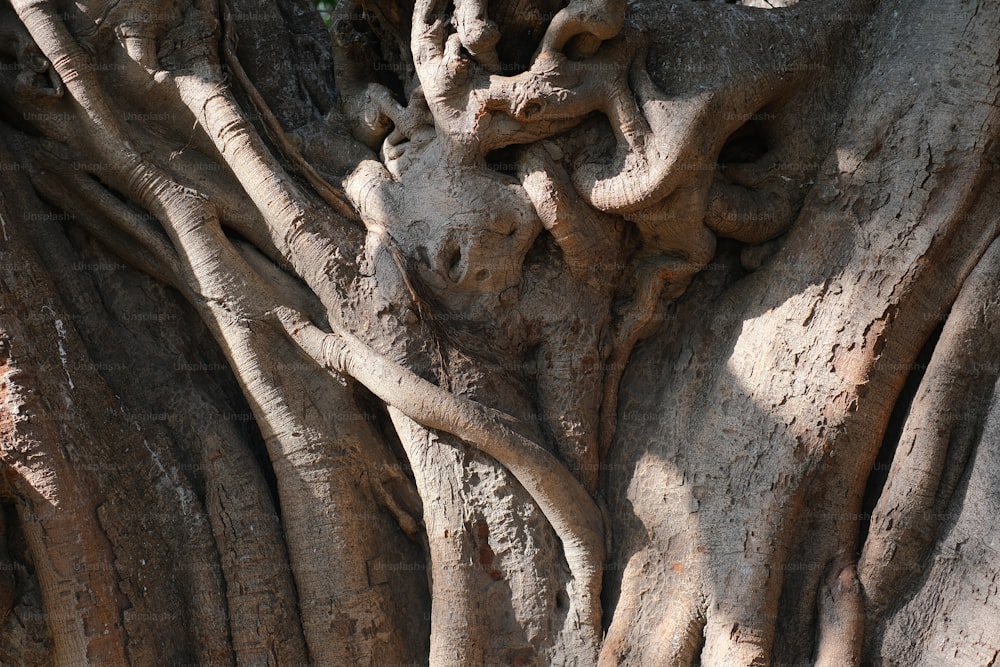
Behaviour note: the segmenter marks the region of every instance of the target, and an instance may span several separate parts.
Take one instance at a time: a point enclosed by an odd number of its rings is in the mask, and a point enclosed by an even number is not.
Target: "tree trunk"
[[[1000,464],[1000,317],[999,3],[872,0],[724,2],[340,0],[328,28],[308,0],[137,0],[88,4],[14,0],[0,11],[0,395],[0,665],[862,665],[994,665],[1000,653],[993,517]]]

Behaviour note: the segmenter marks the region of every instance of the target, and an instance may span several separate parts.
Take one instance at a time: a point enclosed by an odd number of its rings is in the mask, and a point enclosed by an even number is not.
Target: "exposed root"
[[[291,142],[280,123],[247,75],[236,55],[235,46],[236,37],[230,14],[227,9],[224,13],[224,36],[222,48],[226,63],[261,115],[286,158],[290,160],[296,172],[305,178],[318,194],[339,214],[349,219],[357,219],[357,215],[353,208],[341,193],[328,182],[304,159],[296,146]]]
[[[699,150],[700,126],[708,123],[713,100],[700,97],[687,100],[668,100],[652,81],[646,71],[642,58],[638,58],[631,68],[631,81],[636,99],[614,99],[607,111],[613,127],[619,135],[617,150],[611,163],[580,164],[573,173],[574,184],[586,201],[599,210],[617,213],[626,213],[643,209],[661,200],[683,180],[690,178],[690,165],[697,165],[697,157],[709,151]],[[688,165],[688,169],[681,169],[680,165]]]
[[[326,334],[311,324],[299,320],[293,312],[284,309],[277,313],[283,326],[308,354],[331,370],[355,378],[379,398],[424,426],[453,434],[494,458],[510,471],[537,503],[562,541],[568,563],[576,581],[593,597],[600,589],[600,568],[604,558],[603,523],[600,511],[586,490],[553,455],[523,434],[528,431],[510,416],[444,390],[380,355],[349,333]]]
[[[543,146],[528,148],[517,162],[522,184],[542,222],[544,228],[549,231],[561,250],[566,266],[576,281],[598,287],[592,283],[605,277],[607,263],[614,258],[615,250],[620,243],[614,229],[614,222],[604,218],[581,202],[565,171],[548,153]]]
[[[624,24],[626,5],[625,0],[571,0],[568,5],[557,13],[552,19],[539,48],[539,55],[552,54],[562,52],[571,39],[578,37],[584,38],[576,45],[577,54],[585,56],[594,54],[602,42],[613,38],[620,32]]]
[[[996,350],[1000,344],[1000,327],[996,326],[998,299],[996,287],[1000,274],[1000,241],[994,241],[963,284],[950,312],[923,379],[910,408],[885,487],[872,514],[871,528],[863,548],[857,571],[864,587],[868,616],[876,619],[912,584],[911,579],[936,538],[953,495],[966,468],[966,461],[981,435],[982,424],[997,377]]]
[[[600,420],[601,428],[599,443],[602,460],[610,447],[616,427],[617,419],[618,389],[632,351],[637,342],[657,328],[661,324],[653,319],[665,287],[670,285],[666,297],[673,299],[685,290],[695,272],[691,263],[673,257],[655,256],[644,260],[637,271],[636,286],[631,302],[619,319],[614,330],[612,352],[607,362],[608,372],[605,381]]]
[[[818,599],[818,645],[815,662],[815,667],[855,667],[860,664],[864,626],[864,607],[860,584],[857,576],[856,562],[845,555],[833,560],[822,583]]]
[[[61,174],[59,182],[40,174],[32,174],[32,183],[42,195],[66,210],[76,209],[76,222],[109,249],[139,270],[172,287],[179,288],[181,284],[181,264],[176,252],[159,230],[153,228],[150,221],[123,203],[98,184],[81,173]]]
[[[496,148],[539,140],[575,125],[589,113],[599,109],[614,115],[613,126],[619,109],[629,109],[629,125],[637,123],[635,105],[622,102],[631,98],[626,79],[634,48],[624,40],[615,40],[583,62],[571,61],[560,53],[548,50],[537,57],[530,70],[513,76],[493,75],[476,67],[466,54],[459,34],[449,34],[440,14],[441,4],[435,0],[420,0],[415,9],[411,40],[415,68],[438,130],[465,159],[483,155]],[[616,34],[616,19],[594,23],[581,22],[573,19],[552,33],[554,42],[576,34],[601,34],[608,40]],[[602,77],[591,76],[594,68],[602,70]],[[569,16],[582,7],[570,8]]]
[[[487,12],[487,0],[458,0],[455,4],[455,26],[463,46],[476,61],[488,71],[497,72],[500,68],[500,61],[496,51],[496,45],[500,37],[500,32],[496,24],[488,19]]]
[[[727,171],[728,180],[717,179],[713,184],[709,196],[709,204],[703,223],[717,235],[746,243],[757,244],[773,239],[786,231],[791,224],[794,212],[793,191],[799,184],[788,177],[771,172],[767,164],[763,166],[764,174],[750,172],[747,166],[740,165]]]

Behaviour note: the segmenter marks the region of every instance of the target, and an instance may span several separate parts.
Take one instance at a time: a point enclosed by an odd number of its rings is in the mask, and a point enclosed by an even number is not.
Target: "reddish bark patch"
[[[484,520],[478,520],[470,529],[474,536],[478,562],[487,572],[492,579],[497,581],[503,578],[503,573],[498,569],[493,566],[496,559],[496,555],[489,544],[489,526]]]

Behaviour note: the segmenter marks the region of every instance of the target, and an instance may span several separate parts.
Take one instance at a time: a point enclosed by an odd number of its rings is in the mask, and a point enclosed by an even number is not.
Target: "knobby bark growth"
[[[0,166],[4,171],[0,333],[4,545],[0,552],[1,659],[26,664],[594,664],[759,665],[777,663],[985,664],[999,654],[992,534],[980,524],[995,503],[997,296],[997,4],[850,0],[763,8],[710,2],[343,0],[328,27],[303,0],[125,0],[115,3],[14,0],[0,10]],[[885,488],[869,478],[886,466]]]

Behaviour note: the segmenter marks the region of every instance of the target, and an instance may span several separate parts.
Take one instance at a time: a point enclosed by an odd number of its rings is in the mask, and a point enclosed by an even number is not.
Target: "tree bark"
[[[999,3],[989,1],[689,2],[340,0],[328,28],[307,0],[130,0],[111,4],[16,0],[0,9],[0,526],[0,665],[456,665],[991,665],[1000,654],[993,517],[997,468],[1000,235]]]

